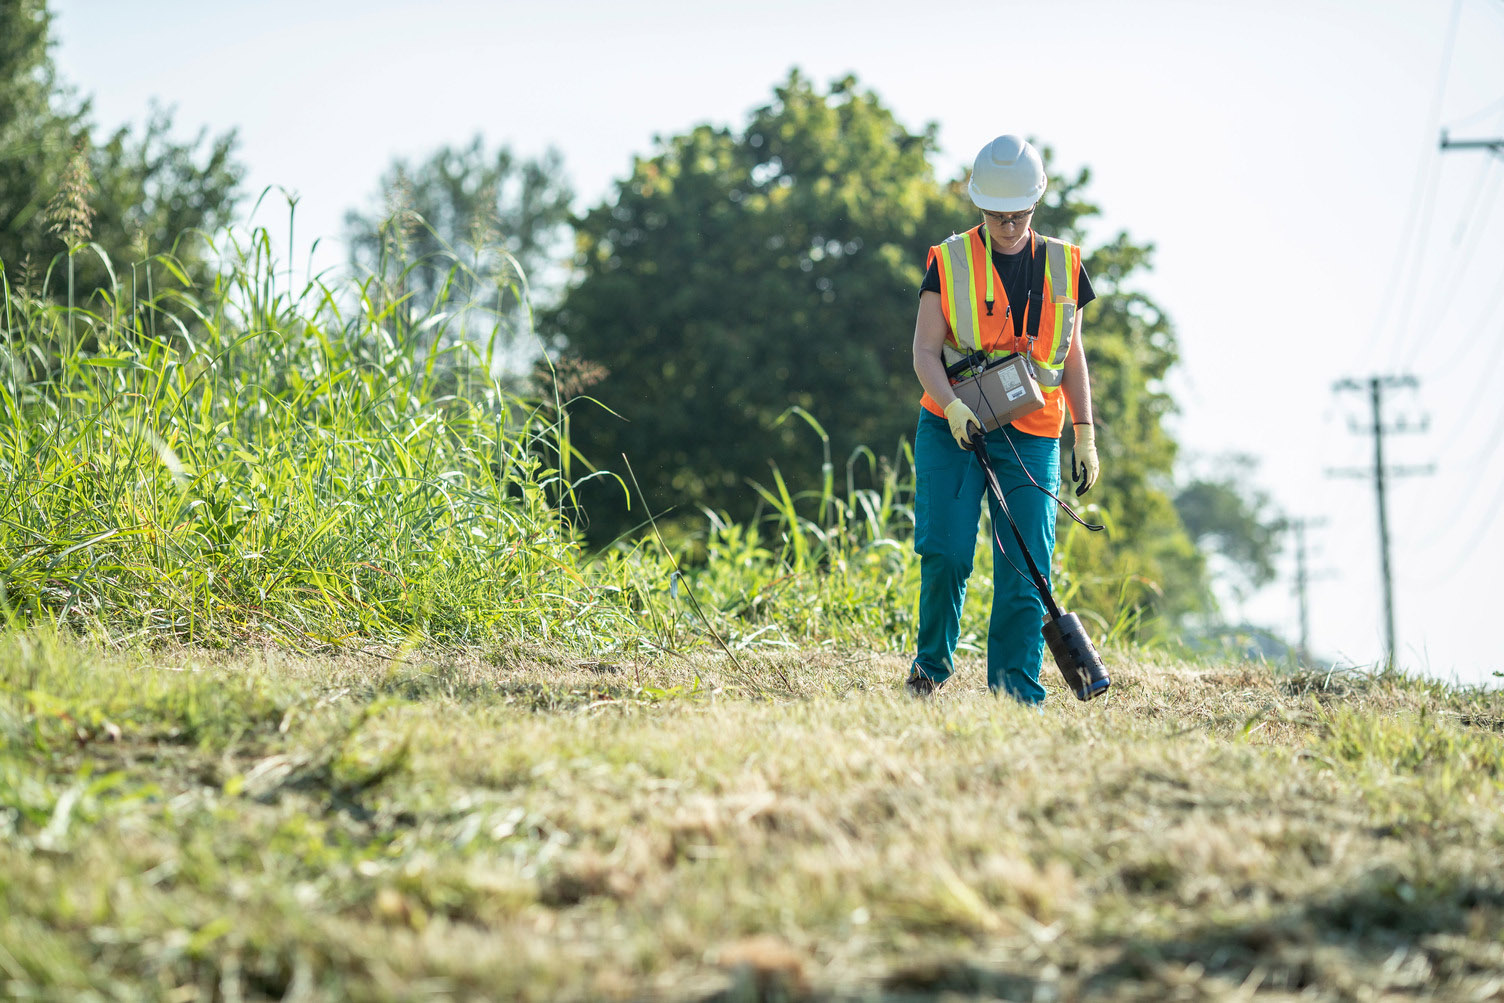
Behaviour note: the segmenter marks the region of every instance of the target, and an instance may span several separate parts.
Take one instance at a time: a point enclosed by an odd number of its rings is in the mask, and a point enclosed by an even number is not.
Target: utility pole
[[[1393,587],[1386,499],[1387,477],[1434,473],[1434,466],[1414,467],[1385,467],[1383,452],[1383,438],[1386,433],[1424,431],[1424,425],[1417,429],[1402,422],[1392,427],[1384,426],[1382,416],[1383,390],[1394,388],[1414,388],[1419,384],[1413,375],[1399,376],[1374,376],[1365,381],[1345,379],[1334,384],[1334,392],[1368,390],[1372,412],[1371,434],[1374,440],[1374,460],[1372,472],[1352,468],[1327,470],[1328,475],[1361,478],[1373,477],[1376,489],[1380,556],[1383,584],[1386,664],[1392,666],[1395,658],[1395,641]]]
[[[1317,519],[1295,518],[1292,523],[1296,539],[1296,585],[1299,607],[1299,644],[1297,651],[1300,662],[1307,665],[1310,661],[1309,630],[1308,588],[1311,578],[1307,566],[1307,555],[1306,530],[1320,527],[1327,521],[1323,518]]]

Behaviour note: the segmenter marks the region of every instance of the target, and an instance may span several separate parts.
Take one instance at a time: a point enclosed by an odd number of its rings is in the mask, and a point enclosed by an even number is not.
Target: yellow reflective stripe
[[[1052,364],[1058,366],[1063,365],[1069,350],[1073,333],[1074,320],[1076,311],[1076,304],[1072,302],[1067,302],[1059,305],[1058,309],[1059,319],[1059,327],[1055,344],[1055,350],[1052,356]]]
[[[1041,367],[1056,365],[1055,360],[1060,340],[1060,311],[1057,301],[1058,248],[1059,242],[1051,238],[1046,238],[1045,277],[1046,297],[1040,305],[1041,312],[1040,335],[1046,339],[1043,354],[1038,351],[1039,345],[1033,346],[1036,363]]]
[[[1054,306],[1052,341],[1044,364],[1056,367],[1063,365],[1070,348],[1076,309],[1076,291],[1077,269],[1071,267],[1072,251],[1064,242],[1053,239],[1047,241],[1046,277],[1050,287],[1050,298]]]
[[[981,331],[975,279],[975,267],[972,243],[968,236],[962,235],[957,239],[961,246],[959,249],[964,256],[964,273],[966,277],[967,297],[963,302],[970,307],[967,317],[972,339],[972,345],[977,351],[982,349]],[[961,260],[958,254],[957,263]]]
[[[951,324],[953,338],[958,346],[962,344],[961,338],[957,332],[957,306],[954,285],[953,266],[949,260],[948,241],[941,245],[935,259],[941,282],[943,302],[948,308],[946,314]]]
[[[1059,361],[1063,365],[1074,336],[1074,328],[1079,317],[1079,284],[1081,272],[1081,248],[1073,245],[1067,258],[1069,298],[1070,308],[1063,319],[1063,336],[1062,345],[1059,355]]]
[[[1037,365],[1035,376],[1042,389],[1047,393],[1059,387],[1063,379],[1063,369],[1042,367]]]
[[[1055,303],[1074,298],[1070,294],[1070,274],[1066,245],[1060,241],[1052,238],[1047,240],[1047,256],[1046,275],[1051,278],[1052,298]]]

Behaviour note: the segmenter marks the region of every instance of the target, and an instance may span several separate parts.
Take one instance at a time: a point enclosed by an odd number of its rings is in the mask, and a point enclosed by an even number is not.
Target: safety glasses
[[[1006,213],[983,210],[983,214],[989,222],[1004,226],[1025,223],[1034,212],[1034,206],[1026,210],[1016,212]]]

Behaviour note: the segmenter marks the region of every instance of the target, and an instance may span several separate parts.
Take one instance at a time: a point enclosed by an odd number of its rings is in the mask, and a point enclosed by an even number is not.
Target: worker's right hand
[[[966,403],[957,397],[944,408],[944,414],[949,424],[951,433],[961,448],[969,450],[974,449],[974,441],[983,435],[981,424],[974,413]]]

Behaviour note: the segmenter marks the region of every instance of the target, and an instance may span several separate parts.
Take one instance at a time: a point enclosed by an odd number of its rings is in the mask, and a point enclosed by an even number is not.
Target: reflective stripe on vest
[[[966,351],[984,351],[994,359],[1018,350],[1017,340],[1012,335],[1011,320],[994,309],[989,326],[996,328],[991,347],[983,347],[983,308],[979,300],[979,285],[993,286],[994,269],[990,260],[985,261],[986,272],[979,275],[976,267],[987,257],[980,226],[951,237],[931,250],[940,277],[942,308],[956,346]],[[1047,395],[1059,387],[1063,379],[1063,365],[1069,352],[1077,307],[1079,272],[1079,249],[1056,239],[1042,237],[1031,232],[1031,254],[1037,240],[1046,240],[1045,255],[1044,298],[1037,339],[1029,356],[1039,383]]]
[[[976,299],[975,283],[969,279],[973,272],[973,247],[965,233],[948,238],[940,247],[941,254],[937,259],[942,288],[943,305],[948,308],[945,312],[958,346],[963,344],[961,338],[967,337],[966,347],[975,350],[982,350],[981,328]],[[955,279],[958,274],[965,277],[965,288],[958,298]]]
[[[1047,277],[1052,293],[1052,305],[1055,315],[1053,329],[1054,338],[1048,357],[1053,367],[1063,366],[1069,347],[1076,307],[1078,275],[1077,269],[1069,269],[1067,247],[1063,242],[1053,239],[1047,239],[1046,253]],[[1045,327],[1042,318],[1041,331]]]

